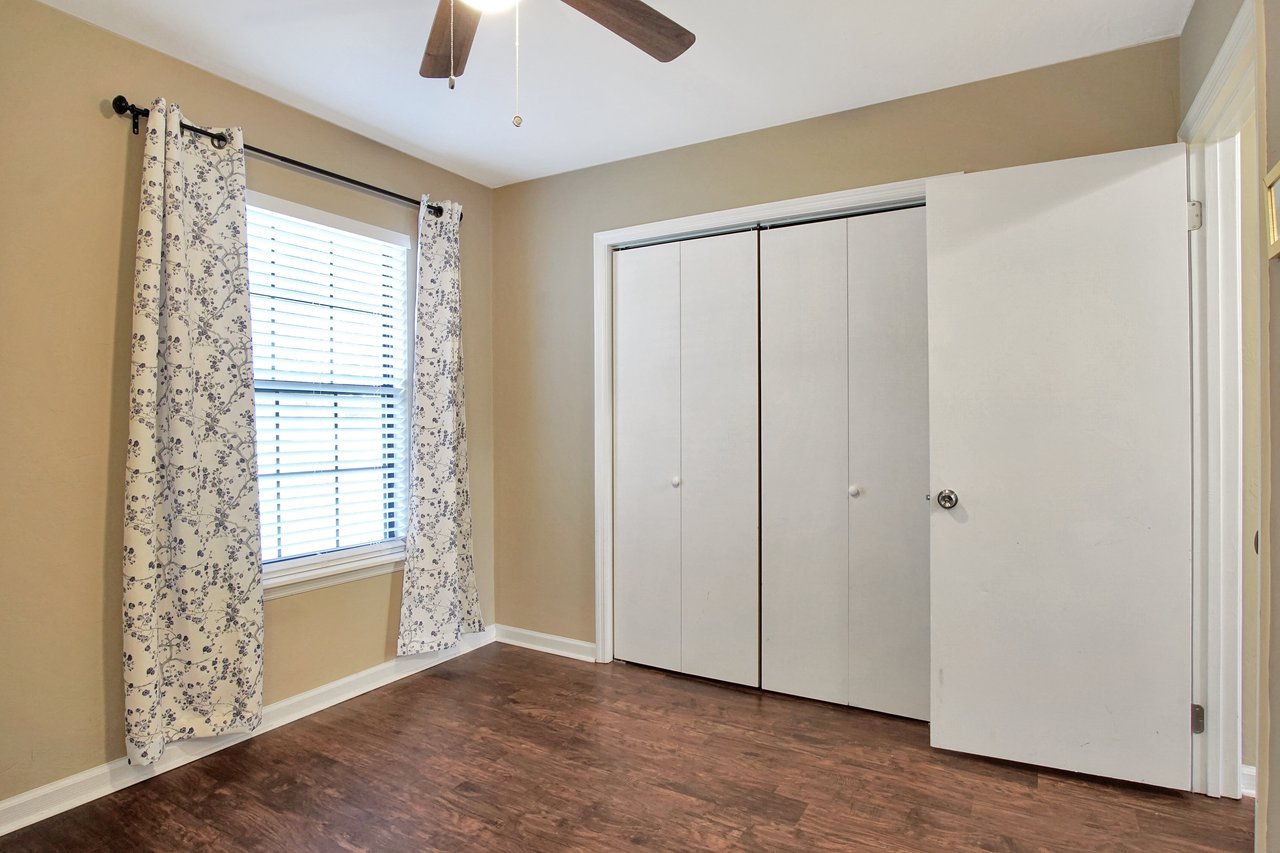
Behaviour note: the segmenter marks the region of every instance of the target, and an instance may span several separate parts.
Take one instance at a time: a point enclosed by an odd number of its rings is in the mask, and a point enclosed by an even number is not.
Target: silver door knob
[[[944,489],[937,494],[937,503],[941,508],[949,510],[952,509],[958,505],[958,495],[953,491],[949,489]]]
[[[678,476],[672,478],[671,482],[672,488],[679,488],[682,482],[681,478]]]

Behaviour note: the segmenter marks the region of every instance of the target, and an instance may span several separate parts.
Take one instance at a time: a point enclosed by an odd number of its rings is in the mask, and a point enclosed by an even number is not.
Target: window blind
[[[247,223],[262,552],[263,563],[400,538],[405,524],[408,373],[406,247],[249,205]]]

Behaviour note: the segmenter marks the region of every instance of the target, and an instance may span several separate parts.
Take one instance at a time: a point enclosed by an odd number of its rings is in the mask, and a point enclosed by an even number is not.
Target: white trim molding
[[[167,746],[160,760],[149,766],[130,765],[124,757],[7,799],[0,802],[0,836],[158,775],[299,719],[442,663],[494,642],[496,634],[494,626],[482,632],[463,636],[461,644],[449,650],[393,659],[363,671],[267,706],[264,710],[261,725],[252,732],[176,742]]]
[[[412,234],[380,227],[370,223],[337,214],[330,211],[312,207],[250,189],[246,194],[246,200],[248,204],[280,214],[305,220],[385,242],[412,248],[416,238]]]
[[[1240,769],[1241,788],[1243,797],[1256,798],[1257,794],[1257,770],[1255,766],[1246,765],[1242,765]]]
[[[1205,731],[1193,739],[1193,790],[1213,796],[1239,797],[1240,735],[1240,596],[1243,492],[1239,276],[1232,267],[1239,257],[1238,205],[1233,185],[1234,145],[1192,146],[1189,164],[1191,198],[1204,201],[1203,226],[1191,235],[1192,292],[1193,414],[1193,701],[1206,709]]]
[[[263,574],[264,600],[270,600],[394,572],[403,569],[404,542],[402,538],[383,543],[376,543],[319,554],[292,558],[265,564]]]
[[[582,661],[593,662],[597,660],[595,643],[504,625],[496,625],[496,641],[502,643]]]
[[[1242,762],[1243,552],[1248,545],[1243,531],[1244,491],[1242,293],[1249,260],[1241,256],[1246,227],[1253,227],[1241,216],[1253,187],[1243,185],[1241,133],[1256,112],[1257,39],[1254,3],[1243,3],[1178,133],[1189,146],[1190,199],[1202,202],[1202,227],[1192,233],[1193,330],[1194,538],[1193,701],[1207,708],[1205,733],[1193,739],[1193,790],[1215,796],[1239,798],[1247,789]]]
[[[1255,3],[1247,0],[1241,6],[1226,37],[1190,107],[1179,130],[1179,139],[1189,142],[1204,141],[1208,129],[1225,124],[1243,124],[1238,113],[1242,108],[1251,112],[1255,109],[1253,94],[1256,89],[1255,72],[1257,40],[1256,33]],[[1231,97],[1238,92],[1248,96],[1244,98]]]
[[[924,203],[926,179],[920,179],[762,204],[668,220],[595,233],[593,239],[594,297],[594,404],[595,568],[596,615],[595,626],[595,660],[606,663],[613,659],[613,355],[612,253],[616,249],[759,227],[767,227],[821,218],[886,210]]]

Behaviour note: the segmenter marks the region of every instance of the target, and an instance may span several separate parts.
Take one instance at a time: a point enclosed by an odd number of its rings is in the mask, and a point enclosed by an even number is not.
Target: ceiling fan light
[[[479,12],[486,14],[493,13],[500,13],[508,10],[516,6],[519,0],[462,0],[462,2]]]

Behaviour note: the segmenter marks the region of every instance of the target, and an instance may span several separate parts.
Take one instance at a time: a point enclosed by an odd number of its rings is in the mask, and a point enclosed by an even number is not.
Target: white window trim
[[[249,205],[265,209],[280,214],[294,217],[377,240],[402,246],[412,251],[414,239],[411,235],[377,226],[358,220],[352,219],[327,211],[307,206],[254,191],[248,189],[246,198]]]
[[[396,539],[263,563],[262,579],[266,601],[400,571],[405,557],[405,543],[403,537]],[[414,238],[410,235],[254,191],[248,189],[246,199],[249,205],[405,247],[411,261],[406,266],[406,327],[407,354],[411,370],[412,360],[415,291],[412,276],[414,267]]]
[[[391,540],[316,554],[296,557],[273,562],[269,571],[264,568],[263,577],[264,599],[270,600],[389,573],[401,570],[405,554],[404,539]]]

